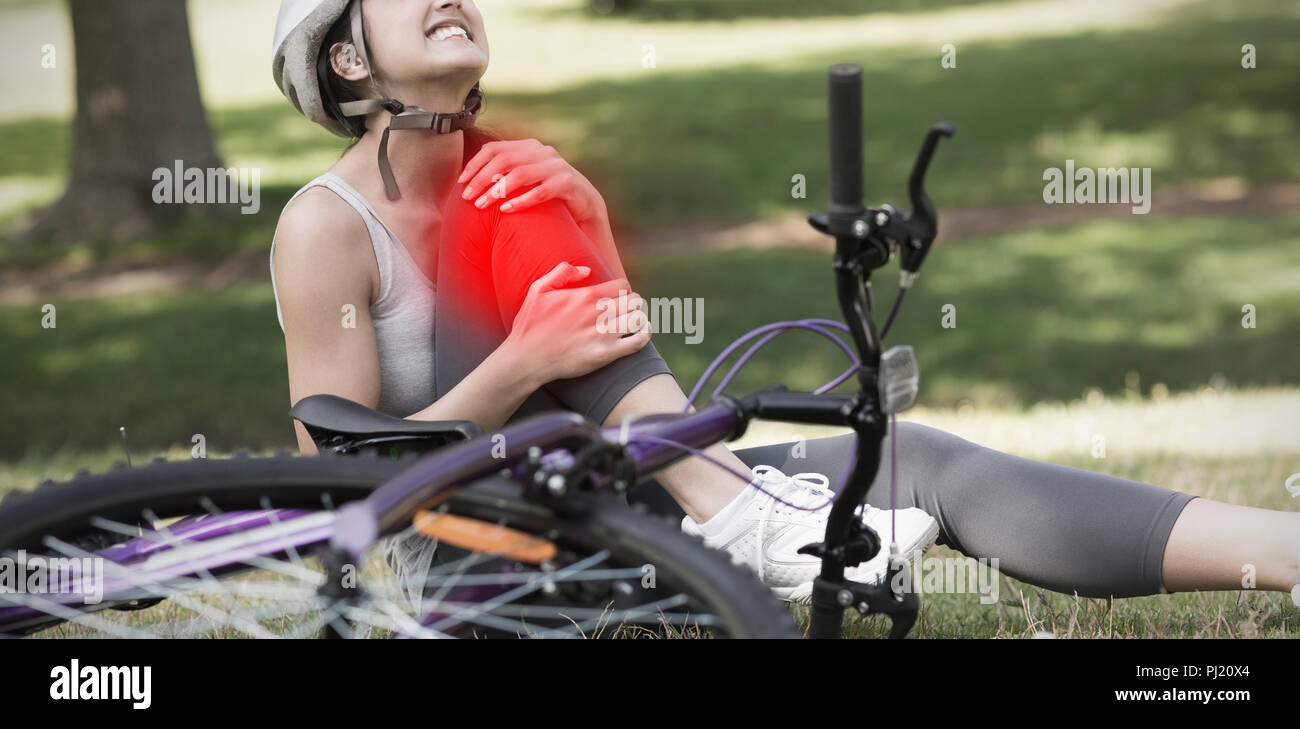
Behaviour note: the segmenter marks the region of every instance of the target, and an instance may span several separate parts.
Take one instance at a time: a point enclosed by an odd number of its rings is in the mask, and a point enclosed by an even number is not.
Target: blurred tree
[[[608,14],[616,11],[626,10],[637,6],[641,4],[641,0],[589,0],[589,6],[591,10],[599,14]]]
[[[76,105],[71,176],[62,199],[41,213],[24,237],[74,238],[104,235],[125,237],[152,229],[163,218],[177,215],[182,209],[207,206],[157,205],[152,200],[154,169],[173,167],[176,160],[183,160],[185,167],[221,167],[199,91],[185,2],[176,0],[133,0],[124,3],[101,0],[69,0],[75,49]]]

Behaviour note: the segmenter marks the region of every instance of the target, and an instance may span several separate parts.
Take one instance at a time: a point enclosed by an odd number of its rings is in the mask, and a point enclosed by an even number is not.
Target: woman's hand
[[[626,277],[614,241],[604,200],[591,182],[563,159],[555,149],[535,139],[488,142],[469,162],[457,182],[465,184],[461,198],[474,201],[477,208],[483,209],[492,204],[498,204],[502,213],[518,212],[551,199],[561,200],[583,232],[597,244],[608,266],[619,277]]]
[[[519,211],[551,199],[559,199],[565,203],[577,223],[581,224],[606,214],[604,201],[595,187],[552,148],[535,139],[488,142],[469,162],[457,182],[465,183],[462,197],[482,209],[491,204],[499,204],[502,212]]]
[[[521,360],[537,367],[531,374],[540,385],[555,380],[581,376],[643,348],[650,340],[650,328],[641,309],[642,297],[630,291],[630,284],[622,278],[576,289],[571,285],[589,276],[591,268],[562,262],[533,283],[515,319],[505,344],[517,350]]]

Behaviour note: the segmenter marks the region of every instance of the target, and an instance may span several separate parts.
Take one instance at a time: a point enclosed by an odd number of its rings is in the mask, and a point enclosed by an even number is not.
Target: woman
[[[281,215],[272,249],[272,273],[286,344],[292,401],[326,391],[408,419],[471,419],[489,431],[520,415],[562,406],[608,425],[632,416],[683,409],[686,399],[638,319],[639,298],[630,294],[631,311],[613,327],[596,326],[600,301],[628,291],[601,198],[582,176],[539,142],[491,142],[473,126],[489,50],[482,17],[472,0],[285,0],[277,26],[274,69],[280,87],[298,110],[335,133],[358,140],[329,171],[300,190]],[[973,557],[998,557],[1003,573],[1068,594],[1121,597],[1190,590],[1241,589],[1242,565],[1255,565],[1258,589],[1289,591],[1300,582],[1300,514],[1228,505],[1158,487],[998,453],[930,428],[900,424],[897,541],[902,553],[927,549],[935,539]],[[783,599],[806,600],[818,562],[795,551],[822,536],[828,500],[808,474],[787,477],[783,470],[841,474],[852,449],[851,435],[809,442],[801,459],[787,443],[732,453],[719,444],[709,454],[738,470],[754,469],[750,487],[730,479],[700,459],[683,460],[636,496],[661,510],[683,515],[683,527],[745,562]],[[431,560],[428,544],[398,543],[392,548],[399,574],[421,575]],[[889,443],[868,503],[888,503]],[[849,573],[853,579],[876,580],[884,569],[883,555]],[[888,539],[891,513],[869,508],[862,515]],[[297,424],[302,452],[316,452],[306,432]]]

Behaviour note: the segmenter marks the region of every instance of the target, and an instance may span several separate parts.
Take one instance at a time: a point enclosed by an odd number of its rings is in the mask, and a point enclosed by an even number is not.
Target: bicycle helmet
[[[390,130],[430,129],[436,133],[447,133],[472,127],[482,104],[482,94],[476,83],[460,112],[433,113],[417,106],[407,106],[383,93],[369,60],[360,0],[283,0],[277,19],[273,43],[273,73],[280,90],[300,113],[339,136],[352,137],[350,131],[327,112],[322,92],[329,94],[328,85],[317,75],[317,61],[324,39],[332,26],[346,13],[350,14],[353,45],[358,58],[369,72],[370,86],[380,97],[340,103],[338,107],[345,117],[365,116],[381,110],[390,111],[392,117],[382,136],[378,153],[378,165],[388,199],[397,200],[400,194],[388,160],[387,145]]]

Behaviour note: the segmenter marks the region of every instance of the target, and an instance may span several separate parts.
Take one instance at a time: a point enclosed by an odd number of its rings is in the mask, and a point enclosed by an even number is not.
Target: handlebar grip
[[[830,180],[830,207],[833,213],[838,207],[850,213],[860,211],[864,198],[863,181],[862,88],[862,67],[856,64],[836,64],[829,68]]]

